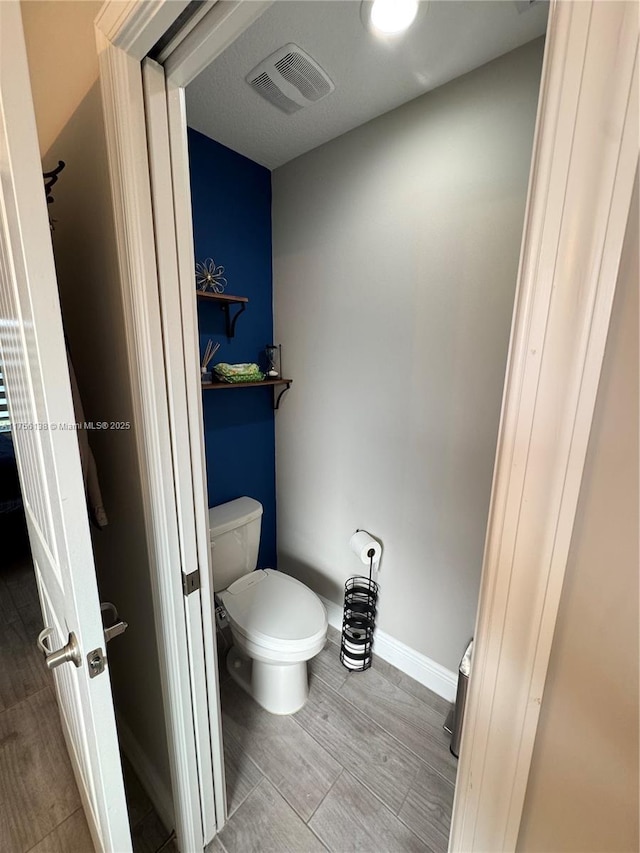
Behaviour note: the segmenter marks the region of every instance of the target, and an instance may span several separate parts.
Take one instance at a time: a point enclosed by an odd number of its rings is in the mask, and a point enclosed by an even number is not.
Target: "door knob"
[[[54,632],[52,628],[44,628],[39,634],[37,643],[45,658],[45,663],[50,670],[66,662],[73,662],[76,667],[80,667],[82,662],[82,658],[78,642],[75,633],[71,632],[69,635],[67,644],[58,650],[52,651],[46,643]]]
[[[125,632],[128,627],[128,623],[120,618],[117,610],[114,604],[110,602],[103,602],[101,605],[101,611],[104,633],[105,643],[107,643],[116,636]],[[108,621],[110,624],[106,624]]]

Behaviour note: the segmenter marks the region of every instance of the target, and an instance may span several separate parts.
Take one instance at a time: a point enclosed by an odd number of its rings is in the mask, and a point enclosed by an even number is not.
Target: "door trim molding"
[[[219,738],[219,752],[223,752],[220,726],[213,731],[208,706],[217,702],[217,667],[215,625],[212,609],[213,592],[210,586],[209,545],[206,511],[206,487],[196,492],[196,485],[204,485],[193,473],[204,470],[204,440],[202,427],[201,390],[195,297],[192,289],[180,288],[180,247],[176,239],[184,230],[176,227],[180,220],[173,194],[162,179],[172,170],[171,122],[168,107],[168,96],[164,68],[148,57],[142,63],[149,158],[153,199],[154,234],[158,264],[158,280],[164,349],[164,358],[174,481],[183,572],[199,571],[200,588],[184,599],[191,677],[191,686],[204,839],[205,843],[216,834],[216,804],[220,815],[225,814],[225,803],[216,803],[211,742]],[[200,428],[196,434],[191,427],[196,419],[186,416],[194,398]],[[188,285],[192,284],[195,262],[188,261]],[[224,794],[224,776],[215,780]],[[193,319],[186,335],[189,315]],[[185,119],[180,111],[178,125]],[[207,692],[207,683],[211,683],[211,693]],[[192,241],[187,244],[192,255]]]
[[[508,851],[516,848],[545,682],[579,494],[638,157],[637,69],[638,19],[633,4],[552,3],[539,108],[485,552],[472,670],[458,775],[450,849]]]
[[[215,811],[215,831],[220,831],[226,822],[227,804],[221,713],[214,596],[208,512],[208,501],[200,366],[200,347],[196,299],[192,285],[195,266],[191,201],[188,164],[188,149],[184,90],[165,78],[166,106],[169,134],[173,187],[185,187],[185,194],[179,195],[174,191],[172,199],[175,221],[175,242],[178,279],[175,283],[180,300],[183,352],[182,368],[185,380],[186,411],[181,412],[188,422],[191,456],[185,461],[192,475],[191,489],[195,542],[201,574],[201,630],[203,645],[205,681],[198,685],[205,714],[210,742],[213,800],[210,810]],[[197,627],[194,614],[194,632]],[[208,820],[205,807],[205,825]]]
[[[516,844],[600,373],[637,160],[637,68],[638,23],[633,4],[551,2],[551,6],[517,290],[484,559],[473,666],[452,822],[450,851],[514,850]],[[150,239],[151,215],[147,203],[134,221],[138,188],[150,184],[146,158],[132,161],[134,150],[125,127],[114,133],[117,123],[140,123],[141,104],[107,102],[127,90],[127,80],[137,74],[122,62],[101,62],[108,140],[124,288],[131,290],[144,274],[145,241]],[[157,348],[161,335],[134,304],[139,296],[133,291],[127,306],[133,336],[131,358],[145,357],[134,336],[141,334]],[[166,401],[153,400],[153,388],[137,384],[149,417],[166,409]],[[169,490],[169,473],[158,469],[155,480],[143,477],[143,491]],[[163,538],[159,514],[149,528],[150,543]],[[135,25],[133,10],[118,20],[122,31]],[[139,32],[126,34],[130,44],[140,44],[146,26],[140,23]],[[177,66],[171,76],[183,86],[192,79]],[[109,35],[115,45],[121,31],[112,22]],[[187,167],[174,163],[174,176]],[[170,0],[155,0],[158,10]],[[207,47],[215,45],[215,28]],[[228,45],[229,32],[219,34]]]
[[[136,440],[150,565],[150,574],[163,696],[177,839],[181,851],[202,850],[204,846],[195,737],[185,608],[182,587],[182,563],[172,457],[166,374],[164,368],[162,326],[159,298],[141,65],[140,60],[112,44],[98,28],[96,32],[106,136],[125,323]]]
[[[123,51],[133,58],[141,61],[176,20],[189,4],[190,0],[133,0],[115,0],[104,3],[95,21],[95,26],[112,46]]]

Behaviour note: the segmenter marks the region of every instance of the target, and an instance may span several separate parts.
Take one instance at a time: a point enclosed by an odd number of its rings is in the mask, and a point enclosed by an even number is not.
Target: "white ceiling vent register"
[[[310,104],[318,101],[330,94],[335,88],[333,82],[317,62],[297,45],[290,43],[274,52],[257,66],[247,75],[246,80],[260,95],[285,112],[291,114]]]

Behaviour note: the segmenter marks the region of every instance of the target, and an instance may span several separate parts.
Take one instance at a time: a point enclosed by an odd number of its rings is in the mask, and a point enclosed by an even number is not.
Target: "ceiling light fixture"
[[[418,12],[419,6],[418,0],[375,0],[372,4],[368,3],[369,24],[377,32],[387,36],[400,34],[409,28],[414,21]]]

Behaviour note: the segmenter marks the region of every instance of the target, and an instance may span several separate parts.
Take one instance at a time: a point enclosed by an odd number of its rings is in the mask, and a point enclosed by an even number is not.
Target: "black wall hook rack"
[[[51,204],[54,203],[54,199],[50,191],[57,181],[59,175],[65,167],[66,165],[64,161],[58,161],[58,165],[52,170],[48,172],[43,172],[43,176],[45,187],[45,192],[47,204]]]

